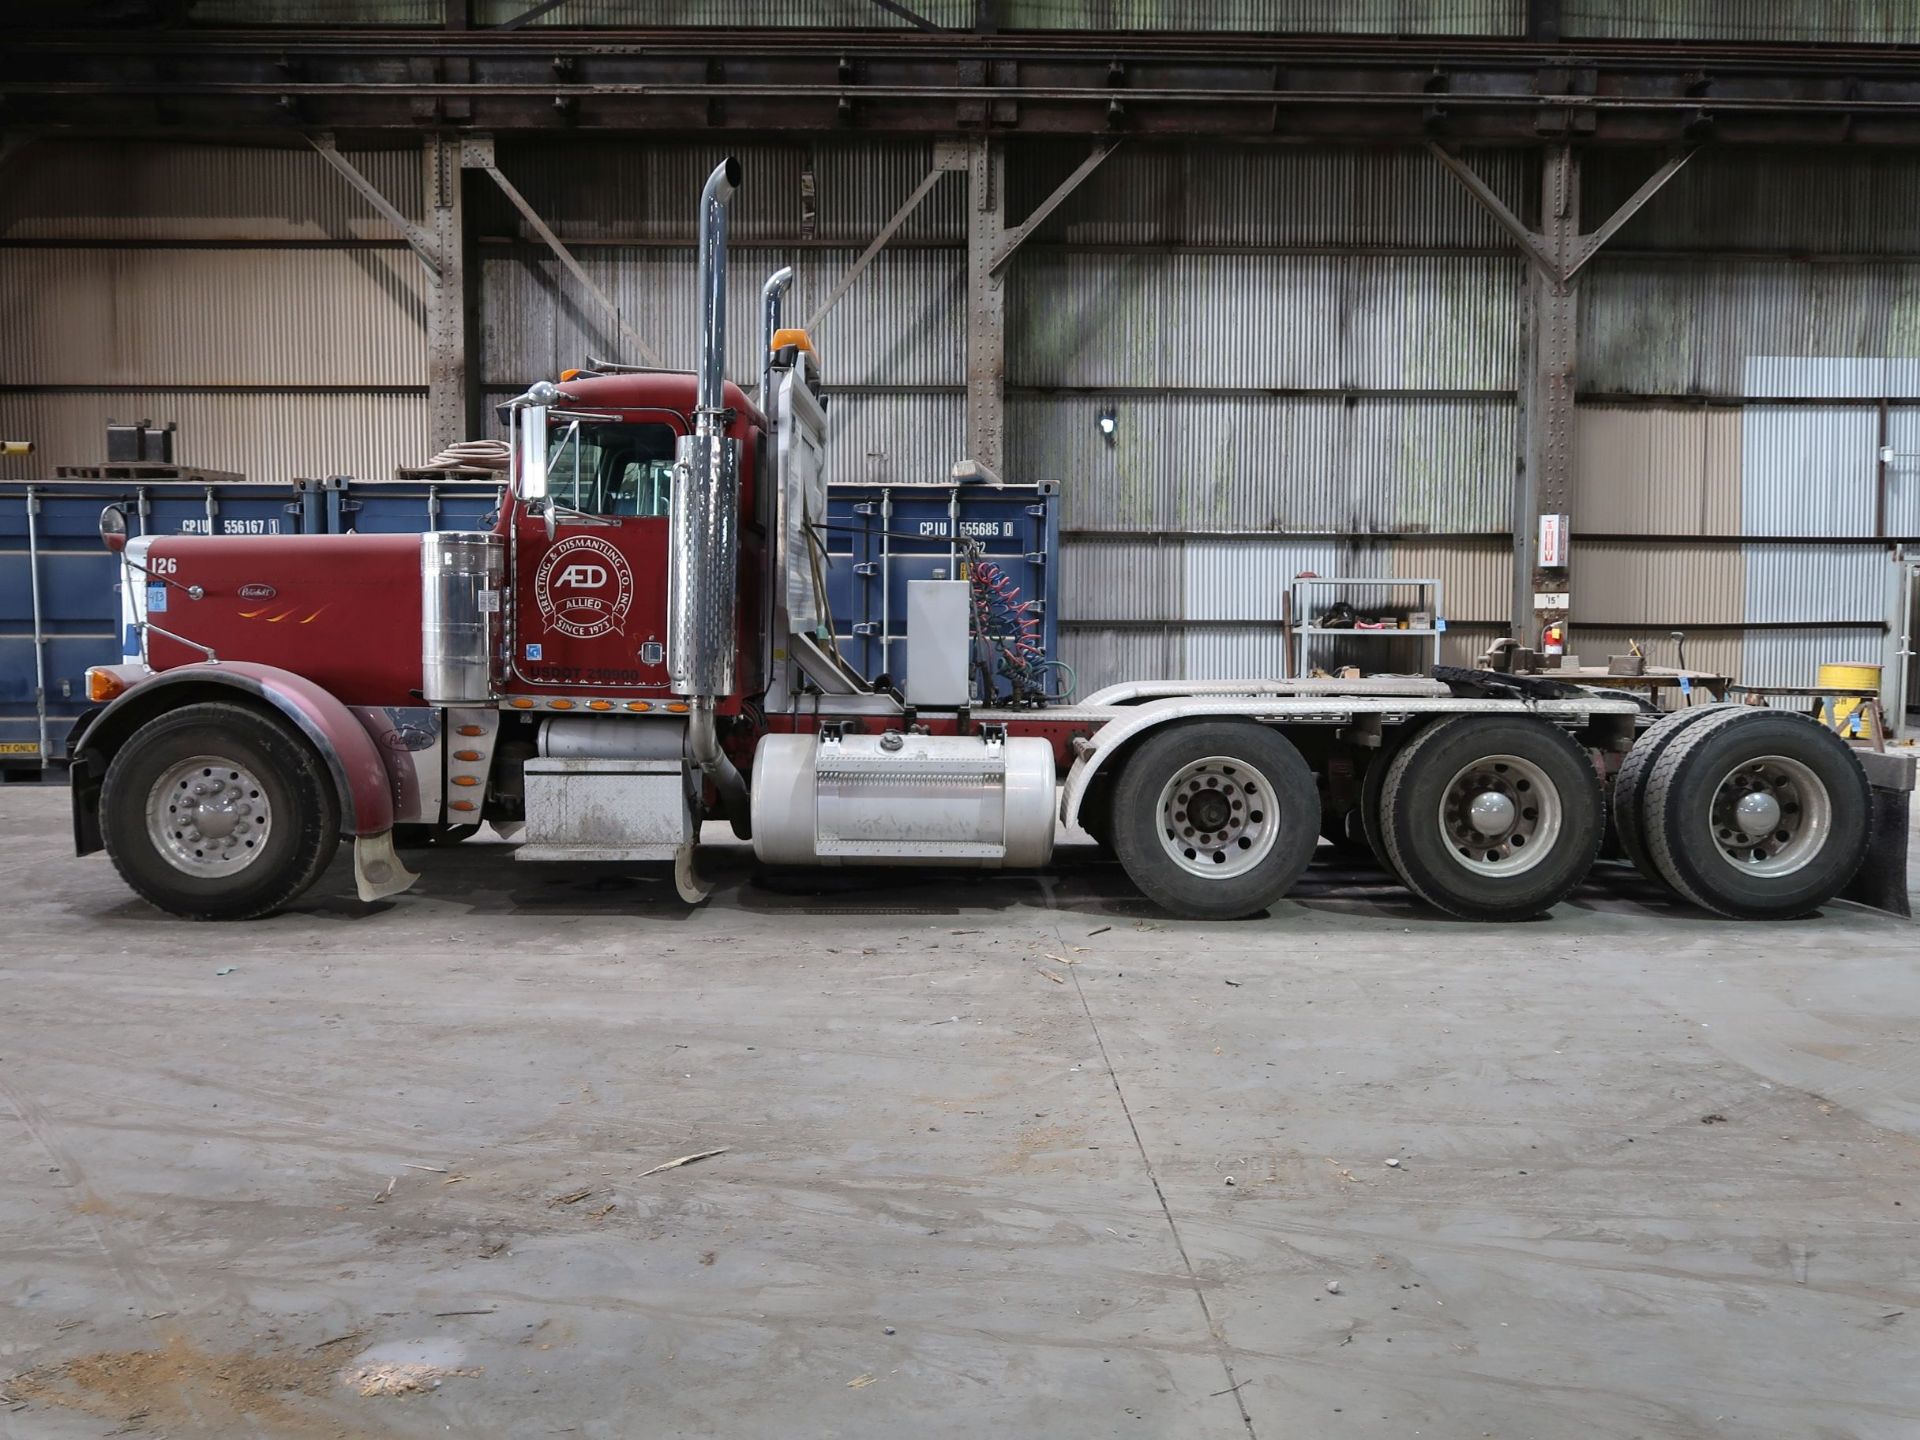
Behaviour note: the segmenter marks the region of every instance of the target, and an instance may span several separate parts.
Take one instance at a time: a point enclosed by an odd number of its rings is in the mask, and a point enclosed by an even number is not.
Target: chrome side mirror
[[[98,527],[103,546],[111,553],[118,554],[124,552],[128,539],[128,525],[126,511],[118,504],[109,504],[103,508],[99,518]]]
[[[550,382],[541,381],[535,384],[513,404],[514,444],[514,490],[521,499],[529,501],[543,499],[548,495],[548,411],[552,404],[562,398],[558,387]]]

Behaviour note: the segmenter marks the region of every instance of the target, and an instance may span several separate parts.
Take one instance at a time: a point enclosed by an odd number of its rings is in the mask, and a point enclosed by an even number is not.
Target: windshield
[[[658,423],[625,424],[572,421],[556,424],[552,434],[549,461],[549,495],[561,505],[581,513],[616,516],[663,517],[669,514],[676,433],[669,426]]]

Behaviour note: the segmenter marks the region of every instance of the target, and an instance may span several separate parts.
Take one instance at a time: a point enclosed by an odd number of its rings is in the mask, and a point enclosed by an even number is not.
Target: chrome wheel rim
[[[1537,866],[1550,852],[1562,829],[1563,809],[1557,788],[1539,766],[1519,756],[1500,754],[1479,758],[1460,768],[1444,789],[1436,817],[1443,838],[1457,862],[1479,875],[1506,877],[1521,874]]]
[[[1166,783],[1159,798],[1160,838],[1164,851],[1183,871],[1206,878],[1219,879],[1240,876],[1256,868],[1272,850],[1280,828],[1275,796],[1264,774],[1241,759],[1211,755],[1183,766]]]
[[[248,768],[222,756],[200,755],[175,763],[156,780],[149,793],[146,810],[149,837],[156,851],[181,873],[200,878],[223,878],[242,872],[258,859],[270,834],[273,820],[263,785]]]
[[[1826,787],[1805,764],[1782,756],[1770,755],[1744,761],[1726,774],[1716,788],[1711,805],[1712,834],[1722,856],[1744,873],[1771,878],[1791,874],[1809,864],[1823,847],[1832,826],[1832,802]]]

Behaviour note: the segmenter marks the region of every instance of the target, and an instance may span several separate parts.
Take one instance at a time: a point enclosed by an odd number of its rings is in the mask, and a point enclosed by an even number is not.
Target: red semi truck
[[[694,858],[702,821],[724,818],[767,865],[1045,866],[1061,825],[1079,825],[1118,859],[1140,891],[1176,915],[1244,917],[1286,895],[1324,835],[1371,849],[1426,901],[1457,916],[1511,920],[1544,912],[1579,884],[1600,852],[1609,812],[1627,855],[1686,898],[1735,917],[1796,916],[1834,896],[1858,868],[1868,840],[1868,787],[1849,747],[1804,717],[1717,706],[1660,717],[1620,694],[1468,670],[1356,680],[1139,681],[1063,704],[1042,701],[1018,617],[962,548],[953,578],[912,583],[907,692],[870,686],[834,653],[823,598],[826,415],[811,342],[777,323],[790,270],[766,282],[759,405],[725,379],[726,217],[740,171],[730,159],[714,170],[701,199],[698,372],[567,373],[510,403],[510,481],[493,530],[407,535],[127,539],[124,516],[107,511],[102,536],[120,552],[137,657],[89,672],[91,701],[70,745],[77,850],[106,850],[129,885],[159,908],[189,917],[243,919],[272,913],[307,890],[347,839],[360,896],[369,902],[415,883],[398,850],[461,838],[486,821],[519,838],[518,860],[669,861],[689,902],[704,894]]]

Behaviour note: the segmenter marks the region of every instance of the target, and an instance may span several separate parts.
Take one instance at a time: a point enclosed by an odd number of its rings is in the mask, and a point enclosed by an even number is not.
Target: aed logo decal
[[[622,632],[633,601],[633,575],[625,557],[605,539],[584,536],[566,539],[553,547],[541,561],[534,578],[534,598],[544,626],[574,639],[590,639]]]

